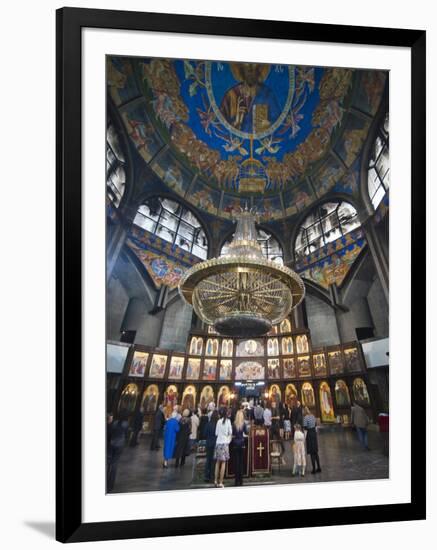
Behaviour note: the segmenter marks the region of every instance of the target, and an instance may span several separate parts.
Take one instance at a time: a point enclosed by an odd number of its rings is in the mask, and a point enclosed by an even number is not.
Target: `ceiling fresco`
[[[262,222],[294,215],[331,190],[355,194],[358,186],[358,160],[372,120],[379,107],[386,80],[386,72],[348,69],[164,59],[108,57],[107,78],[109,93],[120,114],[134,147],[166,185],[199,209],[224,218],[230,218],[233,210],[247,203],[257,208]]]
[[[362,228],[358,228],[315,251],[296,263],[296,271],[305,279],[310,280],[327,290],[333,284],[340,286],[343,282],[354,262],[365,246],[367,242]]]
[[[165,285],[172,289],[177,288],[181,278],[185,271],[200,261],[199,258],[177,246],[172,244],[161,238],[137,226],[133,226],[128,233],[127,245],[133,252],[146,269],[149,275],[157,288]]]

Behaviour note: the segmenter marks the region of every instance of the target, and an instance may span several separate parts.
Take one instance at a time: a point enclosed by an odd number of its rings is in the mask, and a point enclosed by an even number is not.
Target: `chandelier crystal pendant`
[[[291,310],[304,300],[305,287],[299,275],[289,268],[267,259],[263,256],[261,247],[257,241],[256,220],[255,213],[247,208],[233,215],[237,223],[234,237],[228,248],[228,252],[218,257],[201,262],[186,271],[179,284],[179,291],[185,301],[193,306],[195,312],[202,321],[213,326],[218,333],[227,336],[260,336],[266,334],[274,325],[279,323],[287,317]]]

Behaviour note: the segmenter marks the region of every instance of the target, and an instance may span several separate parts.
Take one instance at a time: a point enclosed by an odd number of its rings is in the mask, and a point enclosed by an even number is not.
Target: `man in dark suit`
[[[296,401],[293,406],[291,414],[291,423],[293,432],[294,434],[294,426],[298,423],[301,427],[303,423],[303,415],[302,406],[300,402]]]
[[[142,407],[141,407],[136,414],[133,421],[132,430],[132,434],[130,442],[130,447],[134,447],[138,445],[138,438],[141,430],[142,430],[144,418],[144,411]]]
[[[254,421],[255,425],[263,425],[264,423],[264,409],[260,403],[258,402],[254,409]]]
[[[152,438],[151,443],[150,450],[159,450],[160,448],[158,444],[160,435],[165,423],[164,409],[163,405],[160,405],[157,410],[154,416],[152,430]]]
[[[358,438],[361,444],[366,450],[370,450],[368,446],[368,438],[367,427],[369,423],[369,419],[364,408],[360,406],[356,400],[351,408],[351,421],[352,425],[356,428]]]

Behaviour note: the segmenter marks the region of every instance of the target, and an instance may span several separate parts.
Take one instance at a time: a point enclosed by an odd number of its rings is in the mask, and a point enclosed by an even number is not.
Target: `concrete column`
[[[306,328],[305,323],[304,311],[303,310],[304,305],[302,302],[301,304],[294,308],[293,311],[293,328],[299,329]]]
[[[331,302],[333,306],[338,337],[339,337],[339,342],[343,344],[344,340],[341,328],[341,323],[340,318],[343,313],[344,315],[344,308],[339,309],[341,308],[335,307],[342,302],[339,295],[339,290],[336,283],[330,284],[328,289],[330,296]]]
[[[139,328],[144,318],[147,313],[146,308],[146,303],[141,298],[134,297],[129,300],[121,327],[121,331],[138,331]]]
[[[373,327],[373,322],[367,300],[366,298],[359,298],[353,302],[350,306],[350,313],[353,318],[355,327]]]
[[[119,256],[126,241],[128,233],[136,215],[136,209],[126,208],[123,212],[119,211],[117,213],[117,221],[115,225],[111,227],[111,230],[108,236],[107,249],[107,280],[109,280],[111,276]]]
[[[363,226],[371,255],[374,262],[377,274],[380,281],[387,304],[389,300],[389,267],[387,259],[384,253],[384,248],[378,236],[373,219],[369,219]]]
[[[214,258],[219,256],[221,252],[221,249],[220,244],[217,239],[217,236],[213,234],[213,237],[212,242],[209,243],[209,249],[208,258]]]
[[[121,331],[136,331],[135,343],[150,346],[158,346],[161,331],[164,317],[164,312],[160,311],[156,314],[149,314],[152,305],[146,298],[132,297],[129,301],[121,327]]]
[[[184,302],[181,298],[178,298],[168,305],[164,313],[161,331],[159,341],[159,347],[181,351],[185,351],[187,339],[190,331],[193,312],[192,307]]]
[[[348,311],[344,312],[337,310],[336,315],[341,342],[347,342],[357,339],[355,329],[365,327],[374,327],[374,325],[367,300],[365,297],[357,297],[352,303],[348,304]]]
[[[114,229],[108,241],[107,252],[107,281],[111,278],[114,268],[119,256],[122,249],[126,241],[127,235],[127,230],[123,227],[121,225],[117,225]]]
[[[308,327],[311,332],[311,340],[314,347],[326,346],[340,343],[340,339],[335,309],[324,301],[312,295],[308,295],[306,299],[307,305]]]
[[[283,256],[284,264],[291,267],[293,269],[294,262],[294,258],[292,255],[290,249],[289,251],[289,246],[284,246],[283,249]]]
[[[384,219],[382,219],[379,223],[375,225],[375,231],[381,246],[382,251],[387,264],[389,267],[389,214],[387,213]]]

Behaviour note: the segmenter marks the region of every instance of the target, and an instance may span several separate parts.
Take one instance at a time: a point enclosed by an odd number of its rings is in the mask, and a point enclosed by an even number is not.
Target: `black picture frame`
[[[197,534],[268,529],[400,521],[424,519],[426,512],[425,485],[426,481],[424,404],[425,360],[425,202],[425,72],[426,32],[421,30],[414,30],[254,20],[71,8],[62,8],[56,13],[57,37],[57,263],[57,348],[56,495],[56,539],[62,542],[72,542]],[[412,89],[412,162],[411,166],[412,186],[412,339],[414,343],[414,376],[411,383],[411,404],[405,414],[411,414],[413,429],[411,435],[411,503],[324,509],[268,512],[264,513],[156,519],[82,523],[81,405],[82,303],[81,272],[82,268],[81,175],[81,32],[84,27],[277,39],[402,47],[411,49]]]

